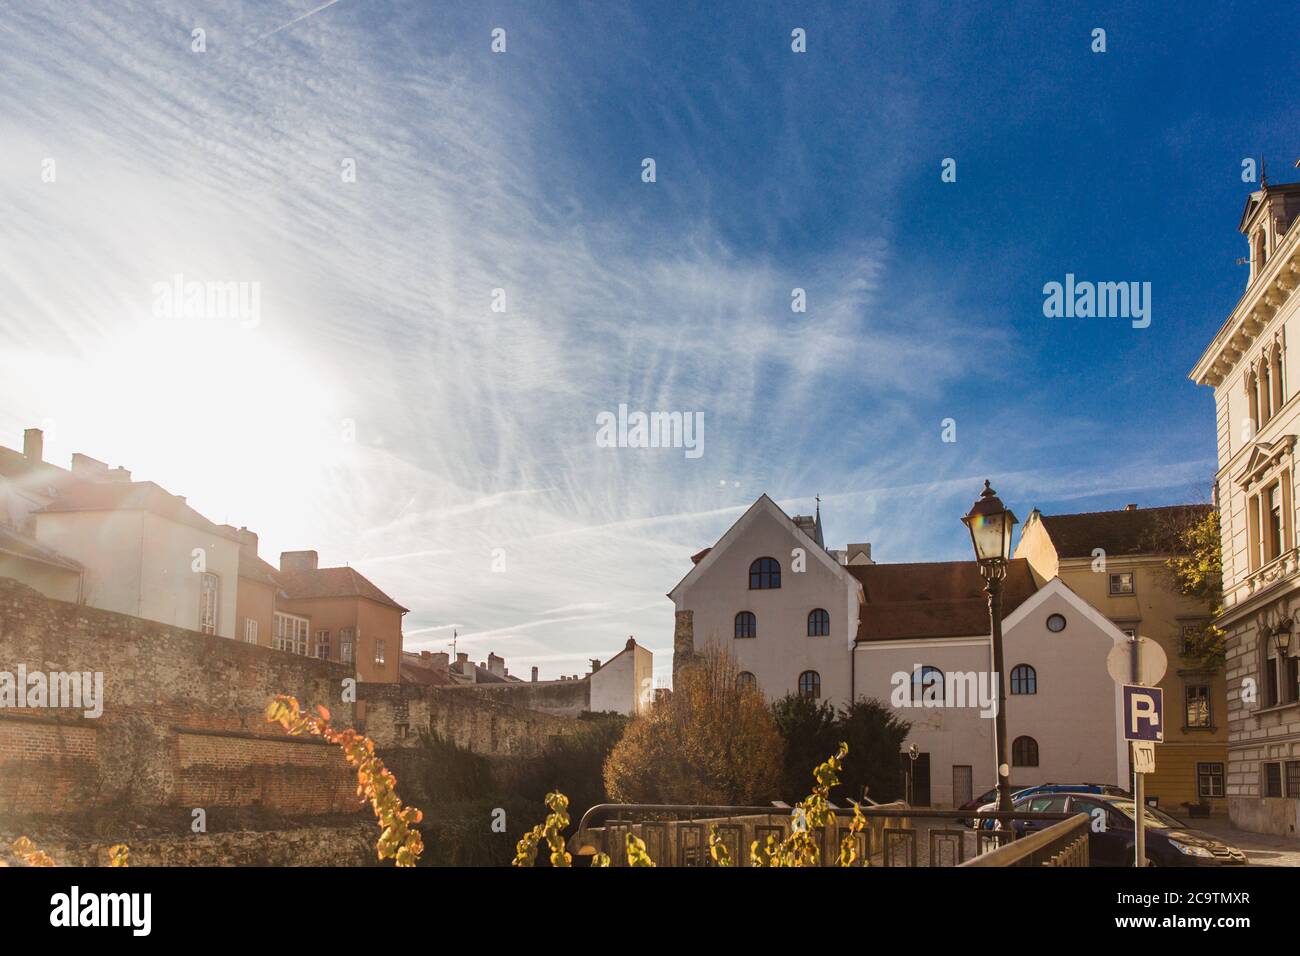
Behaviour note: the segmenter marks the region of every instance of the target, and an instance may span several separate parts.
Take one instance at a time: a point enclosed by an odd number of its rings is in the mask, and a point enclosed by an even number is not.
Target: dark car
[[[1060,793],[1031,795],[1015,801],[1015,809],[1033,812],[1087,813],[1091,820],[1089,851],[1091,866],[1132,866],[1134,861],[1136,804],[1131,797],[1101,794]],[[1190,827],[1161,810],[1149,806],[1145,812],[1146,856],[1151,866],[1206,866],[1245,865],[1246,857],[1242,851],[1210,834]],[[1045,820],[1014,821],[1011,825],[1019,835],[1051,827],[1057,821]]]
[[[1072,784],[1048,783],[1012,791],[1013,807],[1019,799],[1042,794],[1083,793],[1128,797],[1132,795],[1127,791],[1115,785],[1090,783]],[[959,809],[975,809],[979,811],[996,811],[997,789],[995,788],[981,796],[979,804],[972,801],[965,804]],[[994,829],[996,821],[986,819],[979,821],[970,818],[962,822],[973,828]]]

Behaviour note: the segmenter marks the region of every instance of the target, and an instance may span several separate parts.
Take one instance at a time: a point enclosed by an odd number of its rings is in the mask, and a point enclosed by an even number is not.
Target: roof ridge
[[[1049,514],[1039,510],[1041,518],[1084,517],[1099,515],[1132,514],[1147,513],[1184,508],[1205,508],[1213,510],[1213,505],[1209,503],[1187,503],[1181,504],[1142,507],[1130,509],[1124,508],[1085,512],[1073,512]]]

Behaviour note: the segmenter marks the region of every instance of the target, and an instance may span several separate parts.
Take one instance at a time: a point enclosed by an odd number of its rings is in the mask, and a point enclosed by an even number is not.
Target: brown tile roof
[[[954,562],[851,565],[844,568],[863,585],[865,600],[856,638],[860,642],[981,635],[989,632],[988,606],[982,577],[975,561]],[[1003,592],[1003,613],[1008,616],[1037,590],[1028,562],[1024,559],[1013,559],[1009,564]]]
[[[365,577],[351,567],[337,567],[312,570],[276,572],[276,578],[289,599],[301,599],[347,597],[364,597],[406,613],[408,609],[400,605]]]
[[[238,575],[242,577],[278,588],[278,571],[270,564],[256,555],[249,554],[247,550],[240,548],[238,564]]]
[[[138,510],[147,511],[211,534],[238,541],[240,536],[227,527],[215,524],[192,508],[181,497],[173,495],[153,482],[78,482],[37,513]]]
[[[1163,507],[1060,515],[1040,515],[1040,519],[1052,541],[1059,558],[1092,557],[1094,549],[1101,548],[1109,555],[1166,554],[1180,550],[1175,539],[1176,530],[1204,517],[1213,507],[1205,504],[1188,504]]]
[[[451,676],[447,667],[426,666],[421,661],[420,655],[404,651],[399,666],[400,682],[420,684],[426,686],[452,686],[455,682]]]
[[[691,556],[692,563],[698,565],[703,558],[707,556],[713,548],[707,547]]]

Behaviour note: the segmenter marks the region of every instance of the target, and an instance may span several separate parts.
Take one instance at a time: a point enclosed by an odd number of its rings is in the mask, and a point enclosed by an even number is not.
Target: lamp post
[[[993,668],[998,687],[995,721],[998,803],[998,810],[1004,812],[1012,811],[1010,780],[1010,756],[1008,750],[1005,707],[1006,702],[1002,626],[1002,589],[1009,559],[1012,530],[1018,519],[1003,504],[986,479],[984,490],[969,512],[962,520],[968,528],[988,597],[993,651]]]

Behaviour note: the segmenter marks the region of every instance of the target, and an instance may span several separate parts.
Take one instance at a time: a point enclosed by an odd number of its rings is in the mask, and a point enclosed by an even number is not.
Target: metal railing
[[[1087,813],[1078,813],[1038,832],[1028,833],[1013,841],[959,865],[972,867],[1035,866],[1064,867],[1085,867],[1089,865],[1089,845],[1090,819]]]
[[[1040,846],[1052,848],[1050,865],[1087,866],[1087,817],[1062,813],[941,810],[911,807],[898,802],[861,808],[868,826],[856,835],[859,865],[893,867],[984,865],[1038,865],[1020,862],[1020,854],[1001,855],[988,862],[975,863],[1006,849],[1024,844],[1035,854]],[[609,854],[612,866],[626,865],[626,838],[629,833],[645,841],[647,853],[659,866],[710,866],[709,833],[715,828],[734,866],[750,866],[749,851],[753,841],[764,845],[769,835],[781,840],[790,834],[792,819],[790,807],[685,805],[601,804],[587,810],[568,846],[575,855]],[[854,811],[850,807],[833,809],[833,823],[820,832],[822,866],[837,866],[842,836],[848,834]],[[1054,824],[1017,838],[1014,822]],[[1073,838],[1081,824],[1083,845],[1081,852]],[[971,825],[977,821],[992,821],[997,829]],[[1061,823],[1071,823],[1071,829],[1057,831]],[[1068,833],[1071,837],[1058,847],[1056,842]]]

